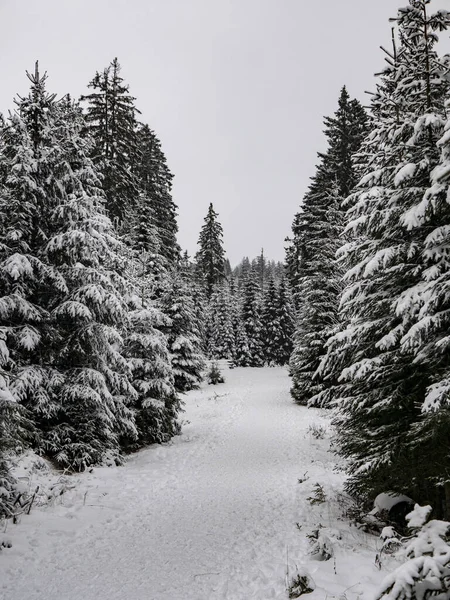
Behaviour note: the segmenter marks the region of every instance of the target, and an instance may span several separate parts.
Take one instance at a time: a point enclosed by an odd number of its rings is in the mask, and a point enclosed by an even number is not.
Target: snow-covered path
[[[81,476],[75,493],[45,509],[37,509],[18,526],[10,529],[15,544],[0,555],[0,593],[10,600],[192,600],[240,600],[286,598],[285,580],[287,550],[290,564],[298,563],[304,553],[304,543],[295,522],[311,522],[307,512],[312,510],[296,480],[317,462],[322,470],[326,467],[315,455],[320,449],[308,430],[311,422],[322,422],[321,413],[296,406],[288,396],[289,380],[284,369],[237,369],[226,372],[227,384],[214,387],[208,386],[187,395],[184,433],[168,446],[150,448],[133,456],[123,468],[102,468]]]

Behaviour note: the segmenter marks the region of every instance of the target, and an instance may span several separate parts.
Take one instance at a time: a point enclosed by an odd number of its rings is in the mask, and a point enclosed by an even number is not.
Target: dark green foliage
[[[277,289],[273,280],[268,281],[266,293],[264,294],[261,318],[264,361],[269,365],[273,365],[277,364],[276,356],[278,329],[278,296]]]
[[[252,273],[248,279],[243,289],[242,300],[241,316],[243,332],[238,331],[237,340],[237,344],[241,358],[236,357],[236,364],[239,366],[248,366],[259,367],[264,365],[263,335],[261,317],[261,293],[257,277]]]
[[[181,409],[181,403],[175,389],[175,384],[168,344],[169,341],[162,331],[171,325],[171,321],[149,302],[145,294],[131,298],[130,325],[124,340],[124,353],[128,360],[132,385],[137,393],[132,405],[137,431],[137,436],[123,436],[122,445],[129,451],[153,443],[165,442],[179,432],[178,414]],[[140,276],[136,287],[145,286],[145,276]]]
[[[210,368],[207,374],[207,379],[209,384],[214,385],[215,385],[226,382],[220,370],[217,362],[216,361],[212,361]]]
[[[285,272],[283,263],[266,259],[263,250],[258,257],[250,261],[248,257],[244,257],[240,263],[233,269],[233,274],[238,288],[241,289],[244,285],[252,270],[257,274],[258,282],[262,291],[265,291],[266,284],[272,279],[278,284],[284,276]]]
[[[173,176],[168,167],[165,155],[162,150],[160,141],[148,125],[139,125],[136,134],[139,151],[135,168],[135,175],[145,203],[137,207],[136,216],[142,230],[144,220],[151,221],[152,227],[156,229],[159,244],[157,249],[169,266],[175,266],[180,258],[180,249],[176,238],[178,229],[177,220],[177,209],[172,197],[172,184]]]
[[[295,327],[295,312],[290,290],[286,279],[282,277],[278,289],[277,307],[278,317],[278,329],[276,339],[276,344],[274,350],[274,356],[276,364],[280,365],[284,365],[288,364],[293,348],[293,338]]]
[[[205,362],[201,347],[200,329],[192,294],[186,282],[178,275],[174,274],[167,284],[161,302],[161,306],[164,313],[170,319],[170,323],[165,329],[168,339],[168,345],[171,356],[175,387],[178,391],[183,392],[196,388],[202,380],[202,374]]]
[[[0,374],[0,519],[11,516],[13,510],[15,482],[9,471],[8,464],[9,453],[20,449],[20,427],[21,417],[19,408],[7,385],[7,380]]]
[[[430,198],[436,192],[442,194],[435,185],[440,156],[437,144],[442,135],[446,118],[444,103],[449,87],[446,68],[435,53],[436,31],[448,27],[448,17],[444,12],[429,16],[426,12],[428,2],[411,0],[409,6],[398,12],[400,46],[389,60],[373,99],[374,131],[365,141],[361,150],[364,172],[360,185],[347,201],[347,230],[352,240],[339,251],[348,268],[345,278],[346,288],[342,297],[342,317],[347,324],[330,339],[321,374],[341,381],[336,393],[340,412],[337,421],[341,453],[349,459],[350,480],[347,487],[351,492],[374,494],[388,489],[404,492],[419,501],[433,502],[438,513],[443,511],[443,485],[450,477],[447,443],[449,416],[444,374],[448,364],[448,355],[438,349],[448,328],[442,320],[436,328],[432,322],[434,310],[444,308],[448,291],[438,299],[433,297],[433,281],[444,291],[448,264],[439,260],[443,231],[439,226],[448,227],[448,210],[432,216],[433,208],[444,204]]]
[[[208,337],[207,344],[209,357],[217,359],[233,359],[235,348],[235,341],[233,323],[233,316],[235,309],[234,303],[235,299],[226,283],[215,287],[208,306],[207,317]]]
[[[292,350],[292,340],[294,329],[294,311],[287,285],[287,281],[283,278],[277,288],[273,280],[269,281],[264,297],[261,321],[262,325],[262,333],[264,352],[264,360],[269,365],[284,365],[288,363]]]
[[[136,117],[139,112],[134,104],[135,98],[131,96],[120,74],[121,68],[116,57],[102,73],[97,73],[88,86],[94,91],[90,95],[83,96],[82,100],[87,102],[87,121],[89,134],[94,140],[92,155],[94,163],[102,174],[102,183],[106,196],[106,208],[111,219],[116,226],[126,229],[127,223],[134,209],[139,194],[138,183],[134,174],[134,169],[139,159],[139,149]]]
[[[338,323],[338,300],[341,289],[341,269],[335,259],[335,253],[341,242],[343,223],[340,207],[341,199],[346,196],[355,184],[355,172],[352,162],[352,156],[358,150],[364,134],[367,130],[367,116],[358,101],[350,99],[345,86],[340,93],[338,109],[333,118],[325,118],[325,134],[328,140],[328,150],[318,156],[320,161],[302,205],[301,211],[294,219],[294,238],[287,252],[288,274],[295,287],[293,291],[297,310],[298,324],[290,366],[293,383],[291,393],[298,404],[307,404],[312,398],[325,390],[329,383],[322,380],[316,373],[321,357],[325,352],[325,342]],[[323,406],[328,404],[322,396],[320,402]]]
[[[217,220],[218,215],[214,210],[212,203],[209,206],[207,215],[200,233],[198,244],[199,250],[196,255],[196,259],[197,277],[204,287],[208,298],[210,298],[215,285],[222,282],[225,277],[225,255],[223,247],[223,232],[221,224]]]
[[[80,108],[68,98],[59,101],[45,92],[45,76],[41,77],[36,66],[36,73],[30,76],[31,94],[17,102],[17,111],[9,120],[1,149],[0,162],[8,174],[1,193],[3,215],[0,224],[0,318],[1,362],[14,397],[19,403],[27,423],[27,442],[54,458],[63,466],[78,469],[101,461],[107,455],[119,462],[122,440],[164,441],[176,432],[175,418],[180,402],[169,391],[148,419],[146,387],[152,400],[157,400],[158,374],[155,370],[163,365],[165,342],[152,372],[139,353],[145,338],[155,334],[147,345],[146,358],[149,363],[157,354],[158,336],[150,327],[151,323],[129,309],[129,298],[134,292],[133,284],[125,273],[134,259],[117,238],[104,209],[105,200],[99,175],[91,159],[92,141],[85,133],[85,124]],[[146,430],[135,424],[146,415]],[[169,364],[166,376],[169,388],[171,373]]]

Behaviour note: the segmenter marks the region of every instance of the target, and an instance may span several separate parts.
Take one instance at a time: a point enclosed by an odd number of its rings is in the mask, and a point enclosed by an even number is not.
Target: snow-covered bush
[[[307,500],[309,501],[311,505],[324,503],[326,500],[326,496],[324,491],[323,486],[318,483],[317,482],[314,486],[314,490],[312,496],[308,497]]]
[[[217,362],[213,361],[210,366],[210,368],[207,374],[207,377],[208,383],[214,385],[225,382],[225,380],[220,370]]]
[[[319,424],[312,423],[308,428],[308,433],[310,433],[314,439],[321,439],[325,438],[327,430],[326,429],[323,425]]]
[[[14,480],[9,471],[6,461],[0,458],[0,519],[12,516],[12,510],[14,494]]]
[[[422,507],[416,505],[414,510],[406,516],[411,530],[417,530],[417,534],[411,539],[403,552],[408,560],[385,578],[376,597],[379,600],[425,600],[429,598],[436,600],[448,600],[450,596],[450,522],[434,520],[425,523],[432,509],[428,506]]]
[[[13,447],[17,433],[18,414],[17,409],[17,405],[8,387],[6,379],[0,374],[0,518],[11,516],[15,493],[14,494],[15,481],[10,471],[7,459],[7,454]]]
[[[288,585],[288,589],[289,599],[294,599],[299,597],[304,594],[308,594],[313,592],[315,588],[315,584],[311,578],[307,573],[302,571],[297,573],[291,580]]]
[[[342,537],[339,530],[322,526],[320,523],[316,528],[312,529],[307,535],[310,545],[309,553],[313,559],[320,561],[327,561],[334,556],[334,547],[336,543],[340,541]]]

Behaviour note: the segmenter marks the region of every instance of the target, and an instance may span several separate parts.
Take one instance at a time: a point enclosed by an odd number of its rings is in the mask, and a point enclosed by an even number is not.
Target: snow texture
[[[167,445],[150,447],[130,457],[124,467],[101,467],[72,477],[56,475],[56,482],[50,483],[51,473],[44,467],[17,473],[31,490],[40,483],[44,502],[38,501],[29,516],[23,515],[19,526],[9,523],[5,533],[13,546],[0,551],[0,597],[10,600],[180,600],[287,600],[287,581],[292,582],[297,574],[306,575],[316,588],[307,597],[311,600],[370,600],[383,576],[374,563],[377,539],[350,526],[341,516],[347,501],[342,493],[343,474],[336,470],[336,458],[328,452],[330,439],[315,439],[310,426],[322,426],[328,431],[329,412],[295,405],[289,395],[290,381],[285,368],[228,369],[221,363],[227,382],[213,389],[206,385],[185,395],[186,409],[183,434]],[[329,561],[320,560],[307,537],[309,531],[319,529],[319,540],[326,539],[333,556]],[[320,483],[327,501],[313,504],[308,499]]]

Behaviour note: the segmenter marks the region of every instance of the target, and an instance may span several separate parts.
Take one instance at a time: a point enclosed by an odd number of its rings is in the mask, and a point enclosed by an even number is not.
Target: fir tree
[[[250,346],[245,327],[242,320],[238,319],[235,324],[235,350],[232,365],[238,367],[244,367],[253,366],[254,360],[251,351]]]
[[[152,281],[148,282],[146,275],[142,274],[136,278],[134,288],[138,293],[131,296],[129,302],[131,310],[129,314],[129,327],[124,339],[125,348],[124,353],[127,358],[131,373],[130,377],[134,388],[139,393],[132,405],[137,429],[137,437],[123,437],[121,443],[128,449],[135,449],[153,443],[165,442],[178,433],[180,428],[177,417],[182,405],[176,393],[174,376],[169,348],[169,340],[163,332],[171,326],[171,320],[149,299],[148,286],[152,287]]]
[[[257,258],[255,262],[255,269],[258,275],[259,283],[262,294],[266,293],[265,292],[265,286],[267,275],[267,261],[264,254],[264,249],[261,249],[261,253]]]
[[[295,227],[293,244],[288,253],[290,278],[295,284],[294,295],[298,312],[298,324],[290,366],[293,382],[291,393],[298,404],[305,404],[326,388],[326,383],[315,374],[325,350],[325,343],[337,323],[341,273],[335,259],[335,252],[339,246],[342,223],[340,216],[340,202],[342,197],[347,195],[355,183],[355,174],[352,164],[352,156],[358,149],[367,128],[367,117],[361,105],[355,100],[350,100],[345,86],[340,93],[338,109],[333,117],[325,119],[325,134],[328,140],[328,151],[319,155],[320,163],[304,200],[300,214],[294,220]]]
[[[199,247],[196,257],[197,270],[198,276],[204,285],[208,298],[211,296],[214,286],[224,280],[225,276],[225,262],[223,244],[223,232],[222,227],[217,219],[218,215],[214,210],[212,203],[209,206],[207,216],[205,217],[204,224],[201,230],[198,243]]]
[[[420,409],[421,415],[410,430],[407,440],[408,445],[412,450],[418,472],[423,473],[438,486],[439,493],[435,505],[444,504],[441,513],[450,519],[450,463],[445,457],[445,442],[450,425],[450,406],[449,402],[450,380],[450,365],[447,354],[450,341],[448,333],[449,329],[450,251],[448,240],[450,213],[448,201],[450,189],[450,119],[445,125],[442,138],[436,143],[440,151],[440,160],[431,173],[430,186],[404,216],[403,222],[411,233],[422,230],[425,237],[421,257],[421,278],[415,287],[409,288],[396,305],[397,313],[410,325],[401,340],[401,350],[408,355],[414,352],[414,365],[422,374],[428,373],[427,385]],[[441,115],[427,113],[424,119],[435,129],[441,128]],[[448,56],[442,67],[450,71]],[[425,124],[424,136],[431,135]],[[415,128],[420,131],[420,119]],[[439,79],[433,77],[434,85]]]
[[[137,116],[139,112],[134,104],[135,98],[130,95],[128,86],[124,82],[120,74],[121,68],[116,57],[102,73],[97,72],[88,87],[94,92],[81,98],[87,103],[87,121],[89,134],[93,137],[95,143],[92,152],[92,157],[103,178],[103,187],[107,200],[106,207],[111,220],[120,227],[125,227],[138,197],[138,183],[133,173],[138,159]]]
[[[277,365],[277,341],[279,333],[279,322],[278,299],[277,289],[272,278],[268,284],[266,293],[264,294],[261,318],[262,331],[261,334],[263,345],[264,362],[270,365]]]
[[[69,100],[57,102],[45,89],[46,76],[41,77],[36,66],[36,72],[29,76],[32,88],[28,97],[18,99],[16,113],[11,116],[6,133],[3,157],[10,174],[5,184],[6,210],[15,217],[2,223],[0,267],[3,271],[0,316],[2,332],[8,351],[5,369],[14,375],[11,392],[32,417],[39,431],[38,445],[63,465],[81,469],[91,463],[100,461],[107,451],[119,455],[119,436],[124,432],[134,435],[134,424],[127,402],[135,393],[127,377],[127,366],[118,349],[121,339],[117,326],[125,317],[122,295],[126,286],[116,269],[118,243],[112,234],[110,222],[103,214],[103,200],[98,177],[89,157],[91,143],[81,135],[84,124],[80,109]]]
[[[196,388],[202,380],[202,372],[205,366],[204,356],[201,351],[201,338],[192,295],[186,283],[179,275],[175,274],[166,284],[166,290],[162,300],[162,307],[164,314],[170,318],[170,324],[166,329],[171,357],[175,383],[175,387],[178,391],[183,392]]]
[[[286,280],[283,278],[278,287],[278,289],[273,280],[270,280],[264,298],[262,314],[262,334],[265,362],[270,365],[285,365],[288,363],[292,349],[292,339],[294,327],[294,313],[287,287]]]
[[[261,293],[256,274],[252,273],[246,283],[243,291],[241,317],[243,327],[245,331],[245,336],[243,336],[238,345],[245,350],[245,339],[246,337],[246,347],[248,348],[249,362],[248,366],[253,366],[257,367],[262,366],[264,362],[261,315]]]
[[[273,351],[275,363],[279,365],[287,365],[289,362],[293,347],[293,338],[295,326],[295,313],[290,291],[286,279],[282,278],[278,287],[277,306],[278,329],[275,346]]]
[[[177,264],[180,258],[180,249],[176,239],[178,228],[176,217],[177,213],[177,208],[172,198],[172,184],[173,176],[168,167],[165,155],[162,150],[160,141],[148,125],[140,125],[136,134],[139,151],[138,158],[135,168],[135,174],[139,187],[142,191],[145,202],[137,206],[136,215],[138,223],[147,218],[147,215],[151,214],[152,224],[156,229],[159,240],[159,251],[167,264],[173,267]]]
[[[231,310],[232,306],[232,301],[229,287],[225,284],[216,287],[211,297],[209,304],[208,316],[209,320],[209,332],[208,354],[211,358],[220,359],[232,359],[234,352],[234,344],[235,344]]]
[[[5,377],[0,374],[0,491],[0,519],[11,516],[13,509],[15,499],[14,494],[15,482],[9,471],[8,463],[9,453],[19,449],[19,425],[21,418],[16,401],[11,392],[8,385],[8,377],[5,372]],[[6,348],[2,343],[2,348]]]
[[[449,22],[446,11],[429,16],[427,12],[428,1],[410,0],[409,6],[398,12],[400,47],[388,55],[388,63],[373,99],[374,131],[365,141],[361,153],[365,163],[365,172],[356,192],[348,198],[348,232],[353,237],[339,252],[349,267],[345,277],[347,286],[342,298],[343,316],[349,324],[331,338],[321,368],[322,374],[334,377],[340,375],[341,384],[338,391],[340,414],[338,421],[340,452],[349,459],[349,491],[374,494],[388,489],[406,492],[418,500],[434,498],[437,511],[443,510],[439,495],[437,473],[446,460],[439,448],[445,426],[445,410],[436,421],[443,417],[442,426],[431,419],[423,419],[420,411],[437,375],[429,371],[437,365],[421,361],[414,341],[419,307],[413,307],[412,297],[417,297],[417,286],[438,272],[431,265],[431,272],[423,268],[428,243],[434,244],[430,226],[411,227],[413,213],[429,192],[430,176],[439,163],[439,153],[436,143],[442,135],[445,114],[444,101],[448,88],[447,72],[434,49],[437,38],[435,31],[447,29]],[[447,466],[439,473],[449,476]],[[417,427],[423,432],[416,438]]]

